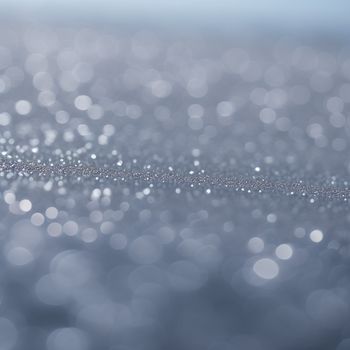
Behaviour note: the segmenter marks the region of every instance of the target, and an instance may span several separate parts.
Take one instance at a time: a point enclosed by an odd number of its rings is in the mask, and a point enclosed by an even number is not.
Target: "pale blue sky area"
[[[0,13],[20,17],[50,16],[74,18],[85,18],[101,20],[106,19],[111,20],[152,21],[181,24],[181,20],[196,23],[206,22],[232,24],[243,22],[263,23],[265,25],[283,25],[294,28],[300,27],[305,28],[313,27],[322,28],[338,28],[345,29],[350,28],[350,0],[345,0],[0,0]]]

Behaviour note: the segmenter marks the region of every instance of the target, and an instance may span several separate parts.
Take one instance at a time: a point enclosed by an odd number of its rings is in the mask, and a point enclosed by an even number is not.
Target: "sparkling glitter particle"
[[[20,100],[16,102],[15,107],[17,113],[21,115],[26,115],[30,113],[32,108],[31,104],[29,101],[25,100]]]
[[[281,244],[276,248],[275,253],[278,258],[282,260],[287,260],[291,258],[293,254],[293,250],[291,246],[287,244]]]
[[[256,262],[253,267],[254,272],[260,277],[267,280],[273,279],[278,276],[279,271],[279,267],[277,263],[271,259],[267,258],[264,258],[257,261]]]
[[[320,243],[323,239],[323,232],[321,230],[317,229],[316,229],[310,232],[310,238],[313,242],[318,243]]]
[[[28,212],[32,209],[32,205],[31,201],[27,199],[24,199],[19,202],[19,208],[24,212]]]

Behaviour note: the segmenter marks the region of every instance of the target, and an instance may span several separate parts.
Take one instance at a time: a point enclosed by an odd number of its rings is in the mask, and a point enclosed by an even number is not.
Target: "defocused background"
[[[244,0],[210,1],[201,0],[154,1],[0,0],[0,350],[313,350],[350,350],[350,244],[349,233],[350,111],[350,2],[345,0],[321,1]]]

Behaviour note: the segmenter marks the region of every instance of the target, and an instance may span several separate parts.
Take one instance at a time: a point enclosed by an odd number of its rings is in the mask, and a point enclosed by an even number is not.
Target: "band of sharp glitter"
[[[63,179],[67,179],[73,177],[75,179],[93,179],[101,181],[108,181],[154,187],[166,186],[180,189],[181,190],[199,190],[204,191],[209,194],[213,191],[217,191],[224,190],[229,192],[256,193],[273,193],[284,194],[288,196],[304,197],[310,199],[312,203],[315,199],[338,200],[347,202],[350,197],[350,190],[344,187],[312,185],[304,183],[302,180],[293,182],[288,182],[281,180],[274,181],[261,175],[243,176],[237,176],[233,175],[227,176],[212,175],[200,172],[185,173],[167,169],[129,169],[122,167],[99,167],[82,163],[67,164],[26,161],[1,157],[0,160],[0,170],[3,174],[9,174],[25,176],[30,176],[49,177]]]

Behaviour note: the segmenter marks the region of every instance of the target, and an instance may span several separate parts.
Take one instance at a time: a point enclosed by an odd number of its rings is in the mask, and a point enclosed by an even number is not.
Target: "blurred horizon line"
[[[223,0],[219,1],[209,0],[204,1],[194,0],[177,0],[176,2],[167,0],[130,0],[126,2],[107,0],[90,0],[86,1],[78,0],[54,0],[50,1],[42,0],[18,0],[14,1],[6,0],[0,0],[0,16],[2,20],[33,21],[41,21],[88,22],[129,25],[154,25],[166,28],[183,29],[183,28],[214,29],[226,32],[232,32],[238,29],[247,30],[261,29],[269,31],[280,30],[297,34],[306,32],[346,34],[350,32],[350,22],[347,17],[350,12],[350,3],[343,0],[325,1],[310,0],[308,1],[296,0],[292,2],[285,0],[266,0],[262,1],[254,0]]]

